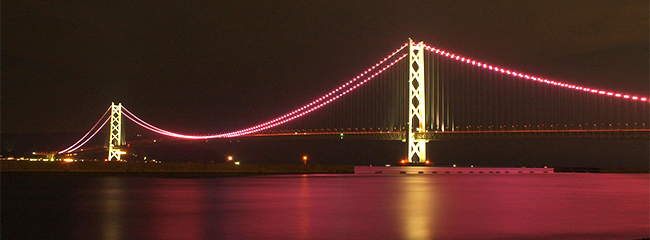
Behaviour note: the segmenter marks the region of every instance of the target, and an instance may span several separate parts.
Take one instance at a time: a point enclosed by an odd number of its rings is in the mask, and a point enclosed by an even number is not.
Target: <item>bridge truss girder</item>
[[[435,141],[457,140],[468,139],[476,140],[477,139],[632,139],[650,139],[650,131],[642,129],[634,129],[630,130],[595,130],[585,131],[565,130],[547,131],[549,130],[512,131],[487,131],[465,132],[450,132],[450,131],[434,133],[430,132],[416,134],[417,138]]]

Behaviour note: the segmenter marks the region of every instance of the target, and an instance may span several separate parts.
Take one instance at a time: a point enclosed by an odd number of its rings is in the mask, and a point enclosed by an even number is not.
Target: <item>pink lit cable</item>
[[[231,134],[235,134],[238,132],[245,132],[253,130],[269,125],[287,118],[305,110],[306,109],[316,104],[329,98],[334,94],[344,89],[349,85],[357,81],[362,77],[367,74],[374,71],[378,66],[380,66],[390,59],[406,47],[409,43],[406,43],[373,66],[368,69],[351,80],[325,95],[300,108],[293,111],[280,117],[262,124],[249,128],[237,131]],[[170,136],[179,137],[189,135],[184,135],[171,132],[158,128],[143,121],[133,114],[126,110],[127,113],[131,114],[131,120],[137,123],[138,119],[141,125],[147,125],[149,130]],[[194,139],[200,139],[211,138],[206,136],[202,136],[199,138]]]
[[[59,154],[64,153],[69,153],[74,151],[80,148],[81,147],[96,135],[106,124],[110,119],[111,118],[107,118],[97,130],[88,138],[82,143],[76,147],[67,151],[63,151],[59,152]]]
[[[371,67],[344,84],[330,92],[326,94],[306,105],[291,112],[280,117],[259,125],[247,129],[239,130],[242,132],[253,130],[256,128],[263,127],[270,124],[280,121],[296,114],[303,111],[308,108],[316,104],[329,98],[334,94],[344,89],[351,84],[357,81],[367,74],[370,73],[390,59],[405,48],[409,44],[405,42],[405,44]]]
[[[602,90],[555,81],[529,75],[507,69],[479,62],[463,56],[455,54],[433,47],[424,44],[425,49],[442,56],[450,58],[466,64],[469,64],[491,70],[496,72],[513,76],[537,82],[570,89],[597,94],[633,100],[637,101],[648,102],[648,98],[646,97],[633,96],[628,94],[615,93],[611,91]]]
[[[248,128],[228,133],[209,135],[187,135],[171,132],[154,126],[137,117],[123,106],[122,109],[125,116],[132,121],[142,127],[151,131],[164,135],[172,137],[188,139],[201,139],[226,138],[240,136],[261,131],[295,120],[324,106],[336,100],[361,86],[371,80],[403,59],[408,54],[404,54],[395,60],[356,84],[348,88],[340,88],[327,94],[328,98],[321,98],[291,113],[267,122]],[[332,94],[341,91],[341,92],[331,97]],[[344,84],[344,86],[348,86],[351,82]],[[320,104],[313,106],[320,101]]]
[[[404,54],[394,61],[377,72],[373,74],[367,78],[363,81],[358,83],[339,94],[320,104],[296,115],[278,122],[267,124],[261,127],[250,130],[242,130],[235,132],[224,134],[227,137],[232,137],[244,135],[257,132],[271,128],[299,118],[328,104],[343,96],[359,87],[369,81],[401,60],[409,54]]]
[[[158,128],[142,120],[133,114],[129,111],[123,106],[122,107],[123,113],[125,117],[142,127],[149,130],[160,134],[178,138],[197,139],[205,139],[201,137],[203,136],[198,136],[186,135],[175,133]]]
[[[104,118],[111,108],[108,108],[105,112],[90,130],[80,139],[72,145],[66,149],[58,152],[58,154],[65,153],[67,153],[75,150],[79,147],[76,146],[85,139],[101,121]],[[80,145],[81,146],[87,142],[87,140]],[[93,134],[89,139],[93,137],[95,135]],[[100,129],[104,126],[102,125],[103,126],[98,129]]]

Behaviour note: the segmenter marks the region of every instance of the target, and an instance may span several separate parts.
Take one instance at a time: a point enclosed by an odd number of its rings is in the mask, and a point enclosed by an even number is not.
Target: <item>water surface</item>
[[[330,239],[629,239],[650,237],[650,182],[648,174],[606,174],[552,173],[548,174],[369,174],[270,176],[201,178],[178,178],[64,174],[2,174],[2,239]]]

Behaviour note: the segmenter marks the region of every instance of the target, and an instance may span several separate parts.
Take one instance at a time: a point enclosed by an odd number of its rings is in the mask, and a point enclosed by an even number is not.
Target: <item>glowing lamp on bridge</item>
[[[227,161],[232,161],[233,159],[233,157],[232,156],[228,156],[227,159]]]
[[[305,165],[306,165],[308,159],[308,155],[307,157],[306,155],[302,157],[302,159]]]
[[[430,160],[426,160],[425,163],[425,164],[429,165],[427,164],[430,164]]]

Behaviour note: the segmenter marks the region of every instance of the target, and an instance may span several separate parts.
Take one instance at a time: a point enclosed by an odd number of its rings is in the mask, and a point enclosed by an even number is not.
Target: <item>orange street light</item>
[[[306,155],[302,157],[303,160],[305,165],[306,165],[308,157]]]

